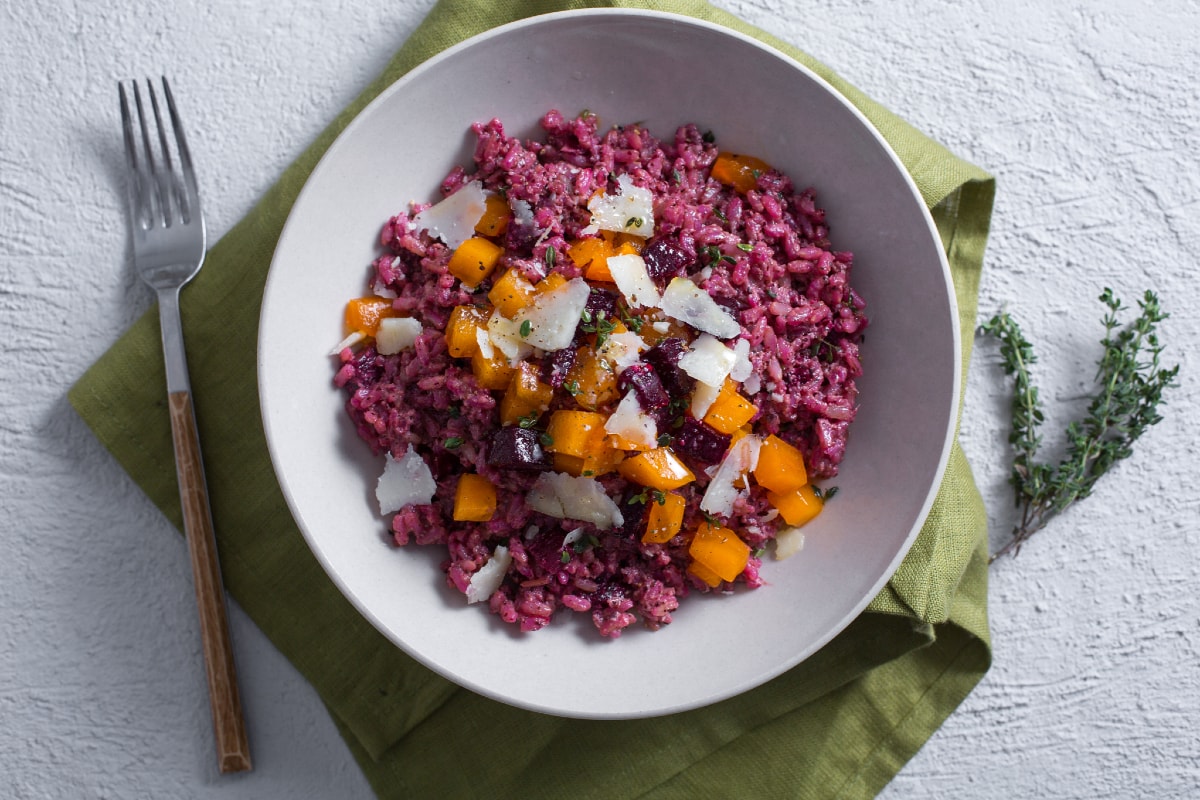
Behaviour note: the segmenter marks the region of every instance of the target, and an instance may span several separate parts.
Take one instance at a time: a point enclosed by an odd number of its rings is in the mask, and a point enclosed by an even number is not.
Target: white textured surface
[[[16,798],[364,798],[371,794],[313,691],[236,608],[234,634],[256,767],[250,775],[221,778],[215,772],[187,559],[181,540],[103,450],[65,402],[66,388],[150,303],[130,272],[123,220],[115,81],[162,70],[172,75],[190,130],[213,235],[225,233],[314,135],[381,69],[433,0],[268,3],[260,0],[171,3],[29,3],[7,0],[0,7],[0,337],[4,350],[0,435],[0,501],[4,522],[0,568],[0,796]],[[797,11],[783,0],[719,3],[814,54],[920,127],[999,177],[999,195],[981,294],[985,312],[1007,304],[1041,348],[1038,377],[1055,425],[1081,409],[1096,356],[1102,286],[1111,285],[1129,302],[1154,286],[1171,314],[1163,335],[1183,373],[1161,423],[1089,499],[991,571],[990,606],[996,662],[983,683],[884,792],[885,797],[1188,797],[1200,791],[1200,744],[1192,728],[1200,715],[1200,518],[1194,450],[1200,261],[1200,170],[1197,165],[1200,10],[1193,2],[944,3],[818,0]],[[963,440],[989,508],[994,540],[1011,525],[1004,440],[1007,397],[991,345],[982,344],[970,372]]]

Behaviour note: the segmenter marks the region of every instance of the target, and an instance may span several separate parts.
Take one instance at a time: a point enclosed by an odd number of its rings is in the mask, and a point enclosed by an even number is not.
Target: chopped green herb
[[[711,130],[705,131],[702,135],[702,140],[706,143],[712,144],[711,143],[715,142],[715,136]]]
[[[710,525],[716,527],[721,527],[721,522],[715,516],[710,513],[706,511],[701,511],[702,514],[706,522]]]
[[[445,440],[444,445],[446,449],[456,449],[460,447],[464,444],[465,440],[460,437],[450,437]]]
[[[634,505],[647,503],[648,499],[648,489],[643,489],[640,493],[633,495],[628,499],[627,503]]]
[[[718,217],[721,221],[726,222],[728,221],[728,217],[722,208],[716,207],[713,210],[714,215]]]
[[[533,428],[537,423],[540,417],[539,412],[534,411],[527,415],[519,418],[518,423],[520,428],[527,429]]]
[[[553,439],[547,432],[542,432],[539,437],[539,441],[543,446],[548,447],[553,445]]]
[[[581,474],[582,476],[587,477],[591,477],[595,475],[594,471],[592,470],[583,470]]]
[[[665,506],[666,500],[666,496],[665,492],[659,489],[652,489],[651,491],[656,503],[661,506]]]
[[[546,266],[548,270],[552,270],[555,267],[557,252],[552,246],[545,251],[544,260]]]
[[[830,499],[838,493],[839,487],[835,486],[825,489],[816,485],[812,486],[814,494],[819,500],[826,501]]]
[[[673,439],[671,435],[667,433],[662,433],[657,438],[657,443],[659,447],[667,447],[672,443]]]
[[[451,403],[448,408],[448,412],[451,418],[457,418],[461,417],[462,410],[460,404],[456,403]]]
[[[671,173],[672,178],[675,183],[682,183],[683,177],[679,170],[673,169]]]
[[[577,381],[564,382],[563,389],[573,396],[577,395],[581,392]]]
[[[586,324],[592,323],[593,319],[593,315],[589,310],[585,308],[581,313],[581,321]]]
[[[753,245],[746,243],[737,244],[738,249],[745,252],[749,252],[753,250]]]
[[[625,228],[637,228],[641,227],[644,223],[643,217],[630,217],[625,223]]]
[[[526,319],[520,324],[519,333],[522,338],[528,337],[532,330],[532,324],[530,320]]]
[[[564,549],[561,554],[560,561],[563,565],[569,563],[570,559],[570,553]]]

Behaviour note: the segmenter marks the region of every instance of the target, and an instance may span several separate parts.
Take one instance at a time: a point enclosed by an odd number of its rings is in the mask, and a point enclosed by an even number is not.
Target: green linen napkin
[[[762,687],[713,706],[657,719],[626,721],[574,721],[516,709],[459,688],[423,668],[375,631],[328,580],[293,523],[272,472],[262,431],[256,389],[256,329],[265,276],[282,224],[311,169],[339,132],[377,93],[423,60],[475,33],[533,14],[596,6],[638,7],[688,14],[752,35],[817,71],[859,107],[898,151],[935,216],[951,264],[962,320],[965,367],[976,313],[976,295],[995,186],[988,174],[958,159],[800,51],[699,0],[655,2],[572,2],[568,0],[441,0],[384,71],[284,173],[253,210],[209,251],[206,267],[182,297],[189,358],[223,567],[229,593],[319,692],[375,791],[383,798],[522,798],[871,797],[879,791],[974,687],[991,663],[986,610],[986,518],[967,463],[957,444],[928,522],[895,576],[860,618],[811,659]],[[177,527],[181,527],[156,316],[151,311],[137,322],[72,388],[69,399],[100,440]]]

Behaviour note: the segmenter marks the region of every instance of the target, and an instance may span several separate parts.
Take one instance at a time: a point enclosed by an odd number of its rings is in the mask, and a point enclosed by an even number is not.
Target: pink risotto
[[[794,551],[799,528],[819,512],[830,493],[817,487],[837,474],[855,412],[865,303],[851,286],[852,253],[834,250],[814,193],[755,157],[721,150],[711,134],[686,124],[662,141],[638,124],[603,129],[590,112],[572,119],[550,110],[537,142],[508,137],[498,119],[471,127],[477,138],[472,168],[455,167],[442,181],[440,202],[413,205],[386,222],[365,293],[347,305],[347,339],[339,346],[336,378],[359,434],[386,463],[376,492],[395,544],[444,547],[447,584],[525,632],[542,628],[562,609],[588,614],[601,635],[614,638],[635,621],[653,630],[669,623],[688,593],[760,587],[760,561],[769,550]]]

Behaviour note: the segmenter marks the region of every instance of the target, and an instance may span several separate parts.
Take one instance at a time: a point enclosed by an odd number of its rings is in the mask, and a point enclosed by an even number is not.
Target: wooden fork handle
[[[178,391],[167,394],[185,531],[193,573],[218,759],[220,773],[247,771],[252,768],[233,656],[225,598],[194,413],[190,391]]]

